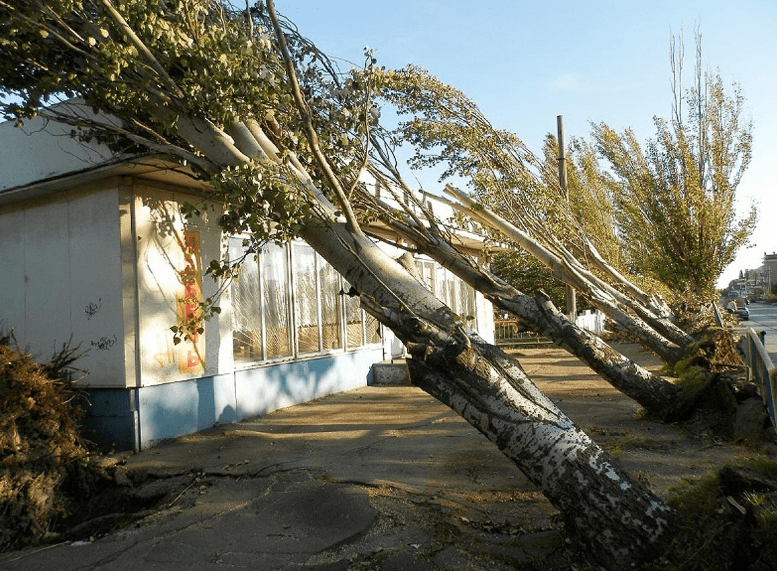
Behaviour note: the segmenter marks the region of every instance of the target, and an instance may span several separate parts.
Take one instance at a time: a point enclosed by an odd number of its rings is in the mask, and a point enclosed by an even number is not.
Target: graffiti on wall
[[[100,311],[101,307],[101,297],[95,302],[90,302],[85,306],[84,311],[87,317],[87,320],[89,320],[93,317]]]
[[[110,336],[102,336],[98,341],[92,340],[90,343],[90,345],[98,350],[106,351],[110,349],[118,343],[118,339],[115,334]]]
[[[182,288],[182,293],[178,299],[178,327],[183,327],[195,320],[199,315],[202,299],[202,275],[199,261],[201,252],[199,232],[194,230],[184,230],[183,238],[180,242],[183,253],[184,269],[179,272]],[[187,373],[204,371],[204,333],[194,332],[189,339],[185,340],[175,347],[179,371]]]

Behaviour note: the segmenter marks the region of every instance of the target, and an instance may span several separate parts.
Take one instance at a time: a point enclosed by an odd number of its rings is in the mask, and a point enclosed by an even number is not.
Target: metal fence
[[[503,348],[507,347],[546,344],[551,344],[551,341],[525,329],[517,319],[497,319],[495,322],[495,339],[496,345]],[[599,335],[604,329],[605,320],[602,312],[591,310],[586,310],[578,315],[576,319],[576,324],[580,327]]]
[[[777,370],[771,360],[765,348],[763,335],[755,332],[752,328],[748,328],[740,339],[739,346],[743,354],[748,371],[748,378],[759,385],[760,391],[775,432],[777,432]],[[718,326],[723,327],[723,320],[717,304],[712,303],[714,314]]]
[[[535,333],[525,330],[518,320],[512,319],[495,320],[495,344],[503,349],[511,347],[543,344],[547,344],[551,343],[548,339],[540,336]]]
[[[759,385],[763,399],[773,426],[777,433],[777,370],[771,360],[765,348],[762,336],[749,327],[740,340],[740,347],[744,354],[750,380],[754,380]]]

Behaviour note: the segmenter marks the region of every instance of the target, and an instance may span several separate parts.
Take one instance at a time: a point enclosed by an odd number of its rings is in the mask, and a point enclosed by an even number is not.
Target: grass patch
[[[773,459],[762,458],[729,465],[698,480],[687,480],[670,490],[671,496],[667,502],[678,514],[679,522],[671,552],[644,569],[652,571],[765,571],[772,569],[777,558],[777,463]]]

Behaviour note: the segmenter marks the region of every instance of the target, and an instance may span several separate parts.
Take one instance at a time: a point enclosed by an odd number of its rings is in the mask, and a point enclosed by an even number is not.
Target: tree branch
[[[313,154],[316,160],[336,194],[346,219],[346,223],[350,231],[357,235],[364,236],[347,196],[338,178],[333,171],[328,161],[321,151],[317,134],[312,122],[310,111],[301,92],[287,43],[276,14],[273,0],[267,0],[268,11],[273,24],[285,64],[293,96],[303,121]]]
[[[177,97],[181,98],[185,97],[183,93],[154,55],[139,37],[109,0],[100,0],[114,21],[127,36],[135,47],[148,61],[152,67],[172,90]]]

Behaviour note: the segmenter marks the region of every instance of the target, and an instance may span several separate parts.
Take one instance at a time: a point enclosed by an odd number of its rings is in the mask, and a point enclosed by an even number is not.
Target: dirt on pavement
[[[338,516],[337,506],[366,496],[369,502],[358,506],[359,524],[341,537],[326,537],[309,553],[278,547],[271,554],[246,554],[238,545],[215,542],[199,569],[244,568],[281,569],[296,565],[308,569],[444,570],[572,570],[599,569],[565,534],[559,514],[536,488],[483,437],[458,416],[415,387],[368,387],[282,410],[263,417],[181,438],[130,457],[115,456],[116,472],[139,502],[146,502],[145,510],[129,518],[118,515],[103,525],[85,526],[79,537],[63,534],[59,540],[106,545],[124,540],[138,545],[143,534],[153,536],[157,546],[132,562],[154,564],[157,569],[185,569],[187,553],[177,554],[176,566],[166,566],[160,551],[166,539],[198,525],[216,530],[216,521],[276,494],[309,494],[313,521],[299,519],[294,506],[276,502],[271,513],[255,508],[251,525],[261,526],[263,541],[286,545],[327,535],[328,521]],[[642,419],[639,407],[563,350],[546,347],[520,350],[516,355],[530,378],[632,475],[648,483],[655,493],[665,498],[670,488],[688,478],[699,477],[731,461],[773,453],[773,447],[757,450],[742,444],[720,441],[704,431]],[[45,569],[46,561],[32,551],[0,555],[0,568]],[[659,363],[649,355],[628,347],[637,363],[656,368]],[[98,560],[113,566],[89,568],[121,569],[121,554],[112,560],[103,553]],[[324,507],[315,508],[316,498],[336,498]],[[147,508],[150,498],[156,502],[154,509]]]

